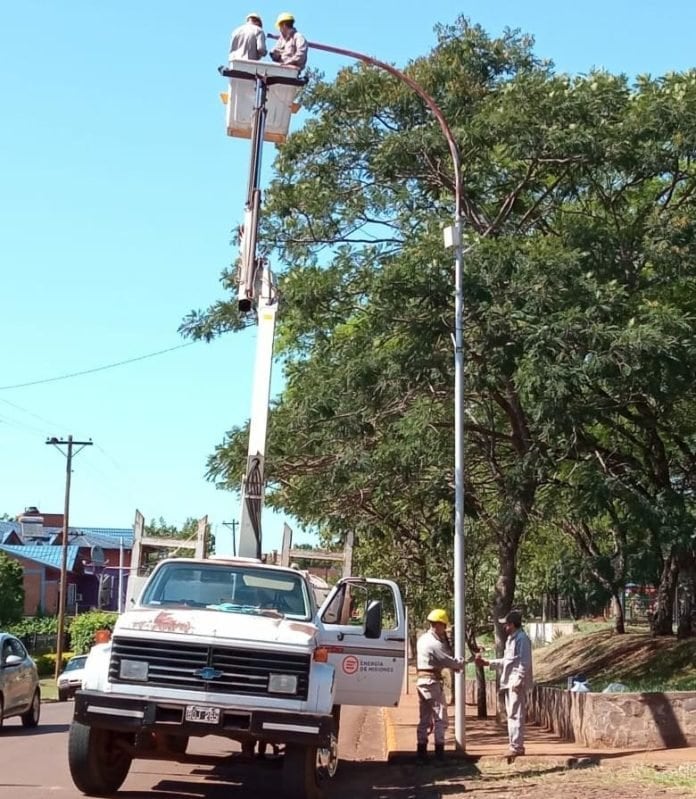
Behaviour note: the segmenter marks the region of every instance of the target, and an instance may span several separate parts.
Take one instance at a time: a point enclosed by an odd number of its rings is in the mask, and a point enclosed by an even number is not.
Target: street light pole
[[[82,448],[92,445],[93,441],[74,441],[73,436],[69,435],[66,441],[55,437],[47,439],[46,444],[54,446],[66,456],[66,472],[63,523],[62,534],[62,547],[57,634],[55,672],[56,680],[62,668],[63,642],[64,635],[67,585],[67,563],[70,497],[71,485],[72,459]],[[64,453],[60,446],[66,446],[68,450]],[[75,446],[79,447],[78,451],[74,451]]]
[[[465,571],[464,502],[464,438],[463,415],[464,391],[464,350],[463,331],[464,294],[463,285],[462,195],[461,158],[455,137],[438,105],[419,83],[394,66],[359,52],[314,42],[307,42],[310,48],[344,56],[383,70],[404,83],[422,99],[437,121],[448,144],[454,170],[454,196],[455,204],[453,226],[445,230],[445,242],[454,249],[455,259],[454,383],[454,436],[455,488],[454,549],[454,639],[455,657],[464,659],[466,631],[465,600],[466,577]],[[460,750],[465,751],[465,671],[455,672],[455,742]],[[269,38],[279,38],[271,34]]]

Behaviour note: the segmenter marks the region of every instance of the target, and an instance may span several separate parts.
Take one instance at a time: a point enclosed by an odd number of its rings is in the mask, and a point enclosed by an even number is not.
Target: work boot
[[[435,759],[438,764],[444,764],[446,760],[445,755],[445,749],[444,744],[435,744]]]
[[[422,765],[427,764],[428,760],[427,749],[427,743],[423,744],[418,743],[417,746],[417,763]]]

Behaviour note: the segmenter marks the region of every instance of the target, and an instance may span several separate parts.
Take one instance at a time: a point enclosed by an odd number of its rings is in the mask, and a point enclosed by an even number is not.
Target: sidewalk
[[[635,764],[666,764],[696,763],[696,747],[654,750],[608,749],[588,749],[581,744],[562,740],[553,734],[535,725],[528,725],[525,738],[526,760],[550,758],[563,761],[584,758],[599,760],[613,760]],[[467,705],[466,720],[465,753],[457,751],[454,738],[453,707],[449,708],[450,721],[446,741],[446,750],[449,758],[465,758],[477,760],[484,758],[504,758],[508,749],[506,728],[493,718],[478,719],[476,707]],[[410,683],[409,693],[402,694],[399,707],[383,708],[387,757],[389,762],[411,762],[415,760],[415,736],[418,719],[418,698],[414,681]],[[432,737],[428,748],[432,754],[433,746]]]

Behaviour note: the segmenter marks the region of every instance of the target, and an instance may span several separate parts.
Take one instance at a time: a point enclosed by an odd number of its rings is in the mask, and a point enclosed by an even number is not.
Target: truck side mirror
[[[364,634],[367,639],[376,639],[380,638],[382,630],[382,603],[376,600],[371,600],[368,605],[365,618],[365,629]]]

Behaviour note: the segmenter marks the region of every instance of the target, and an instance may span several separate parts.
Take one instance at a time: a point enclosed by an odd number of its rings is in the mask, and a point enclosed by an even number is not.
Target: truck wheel
[[[283,791],[286,799],[324,799],[326,783],[332,775],[329,769],[321,766],[319,761],[323,759],[319,754],[317,747],[298,744],[287,744],[283,762]]]
[[[118,734],[108,730],[93,728],[78,722],[73,721],[70,728],[68,746],[68,757],[71,776],[76,787],[89,796],[110,796],[118,790],[127,776],[132,760],[132,756],[119,745]]]
[[[67,691],[62,690],[58,690],[58,701],[61,702],[66,702],[68,699],[68,695]]]
[[[37,726],[39,722],[41,705],[40,698],[40,693],[38,688],[33,695],[32,702],[28,710],[20,716],[22,725],[26,728],[33,728]]]

